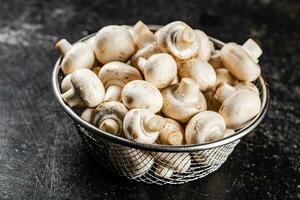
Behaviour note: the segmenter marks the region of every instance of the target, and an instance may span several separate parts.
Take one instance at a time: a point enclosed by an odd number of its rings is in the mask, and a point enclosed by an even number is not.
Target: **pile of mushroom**
[[[56,47],[63,55],[61,63],[61,69],[65,76],[61,84],[62,97],[66,104],[73,108],[77,107],[86,108],[80,117],[104,132],[128,139],[140,143],[159,145],[179,145],[200,144],[219,140],[234,134],[236,130],[244,127],[260,112],[261,102],[258,89],[252,82],[259,78],[261,71],[258,61],[262,51],[255,41],[249,38],[242,46],[231,42],[226,44],[220,49],[216,49],[208,37],[203,31],[194,29],[185,23],[180,21],[172,22],[153,32],[140,20],[133,26],[112,25],[101,28],[96,35],[85,41],[72,45],[64,39],[57,42]],[[153,164],[153,159],[159,162],[166,160],[165,164],[156,169],[155,175],[171,177],[173,173],[184,173],[189,169],[191,157],[188,153],[183,166],[179,165],[172,154],[146,154],[139,151],[138,154],[142,154]],[[151,166],[146,164],[144,169],[138,169],[133,173],[134,175],[146,173]],[[126,155],[131,152],[126,148],[119,148],[119,156]]]

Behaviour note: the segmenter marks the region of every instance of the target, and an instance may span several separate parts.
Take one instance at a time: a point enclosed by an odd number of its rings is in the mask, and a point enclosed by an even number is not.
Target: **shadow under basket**
[[[265,82],[261,76],[254,83],[259,90],[262,104],[261,109],[257,116],[248,123],[244,128],[237,130],[235,134],[223,139],[209,143],[194,145],[175,146],[165,145],[143,144],[137,143],[102,131],[81,119],[78,113],[65,104],[61,96],[60,85],[63,75],[60,69],[60,64],[62,57],[60,57],[56,63],[53,71],[52,80],[55,95],[59,103],[67,114],[73,119],[83,142],[89,151],[101,165],[111,171],[116,172],[120,175],[137,181],[141,181],[146,183],[162,185],[165,184],[181,184],[204,177],[218,169],[223,164],[239,142],[242,137],[250,133],[261,121],[265,115],[268,107],[269,97],[269,91]],[[211,37],[210,38],[216,48],[221,48],[225,43]],[[161,26],[155,25],[148,25],[154,32]],[[84,41],[96,34],[92,34],[79,41]]]

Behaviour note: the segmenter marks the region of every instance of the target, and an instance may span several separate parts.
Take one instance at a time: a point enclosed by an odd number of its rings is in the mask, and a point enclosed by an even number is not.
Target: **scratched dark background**
[[[278,0],[256,0],[234,1],[216,0],[199,2],[195,1],[137,1],[79,1],[55,0],[47,2],[42,1],[0,0],[0,199],[114,199],[118,198],[127,199],[278,199],[300,199],[300,133],[300,61],[299,51],[300,47],[300,6],[297,0],[282,1]],[[200,180],[177,186],[155,186],[133,182],[112,174],[104,170],[89,156],[81,142],[73,124],[59,106],[54,97],[51,86],[51,71],[58,55],[53,47],[58,38],[67,38],[73,42],[87,34],[97,31],[101,26],[111,24],[132,24],[141,19],[150,24],[163,24],[175,20],[182,20],[205,31],[209,34],[226,41],[244,42],[247,38],[252,37],[259,41],[264,51],[261,61],[262,71],[270,86],[272,100],[266,118],[253,133],[244,138],[224,165],[216,172]]]

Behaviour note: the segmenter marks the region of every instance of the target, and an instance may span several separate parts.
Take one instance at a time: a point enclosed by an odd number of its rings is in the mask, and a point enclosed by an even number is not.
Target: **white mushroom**
[[[213,44],[211,47],[211,43],[208,37],[204,32],[199,30],[196,30],[194,31],[199,41],[199,47],[197,57],[198,58],[203,61],[205,61],[207,62],[210,58],[212,51]]]
[[[173,175],[173,172],[182,173],[183,173],[187,172],[191,165],[191,158],[189,154],[190,153],[170,153],[154,152],[153,155],[159,167],[155,169],[155,174],[160,177],[168,179],[169,178]]]
[[[61,63],[61,68],[63,72],[65,75],[73,72],[78,69],[83,68],[90,68],[93,66],[95,58],[92,50],[87,44],[82,42],[76,43],[72,45],[66,40],[65,39],[61,39],[56,43],[55,48],[59,50],[64,56]]]
[[[139,49],[144,47],[145,46],[154,42],[155,41],[154,34],[142,21],[138,21],[133,27],[129,29],[129,31],[131,34],[133,38],[135,43]]]
[[[172,119],[168,118],[165,118],[166,123],[164,127],[160,132],[159,137],[159,142],[160,144],[175,145],[183,145],[184,143],[184,131],[180,124],[176,121]]]
[[[190,118],[198,112],[205,110],[207,109],[206,101],[202,93],[199,91],[199,87],[197,83],[191,79],[183,78],[179,84],[172,85],[167,88],[163,90],[162,94],[163,96],[164,102],[162,110],[166,116],[176,120],[183,123],[188,122]]]
[[[104,101],[120,101],[121,99],[121,92],[124,85],[133,80],[138,80],[142,79],[142,76],[139,71],[135,68],[127,64],[121,62],[115,61],[116,62],[111,62],[104,65],[101,69],[98,75],[103,84],[106,89],[106,93],[105,96]]]
[[[235,87],[233,88],[240,89],[248,89],[254,92],[258,95],[259,95],[259,91],[258,89],[253,83],[249,82],[239,82],[233,86]]]
[[[114,25],[112,25],[104,27],[97,32],[95,40],[96,43],[95,54],[98,60],[103,64],[105,64],[112,61],[117,61],[126,62],[135,51],[135,44],[133,39],[129,31],[126,27]]]
[[[211,65],[206,62],[199,59],[192,59],[185,62],[179,67],[179,71],[178,72],[182,79],[183,78],[188,78],[192,79],[198,83],[201,91],[205,91],[215,86],[216,80],[216,74],[214,69]]]
[[[225,122],[223,118],[219,113],[211,111],[204,111],[199,113],[192,117],[192,118],[188,123],[185,130],[185,135],[186,143],[189,144],[200,144],[218,140],[223,138],[226,127],[226,126]]]
[[[128,111],[127,109],[122,103],[118,102],[104,102],[94,109],[94,110],[91,117],[91,124],[92,124],[101,130],[110,133],[114,135],[123,136],[123,121],[125,116]]]
[[[151,56],[158,53],[161,53],[161,51],[159,47],[158,48],[157,43],[152,43],[138,50],[131,58],[130,64],[135,67],[138,68],[138,62],[139,58],[142,58],[147,59]]]
[[[262,54],[262,50],[256,42],[250,38],[250,39],[247,40],[242,46],[243,49],[246,50],[249,55],[257,62],[255,63],[258,63],[258,59],[261,55]]]
[[[154,113],[156,113],[160,111],[163,105],[163,99],[161,94],[159,90],[152,84],[146,81],[140,80],[135,80],[126,84],[123,88],[121,95],[122,102],[124,103],[127,108],[131,109],[136,108],[140,108],[147,109]]]
[[[71,74],[69,74],[65,76],[62,81],[61,86],[61,92],[63,93],[67,91],[72,88],[72,85],[70,77],[71,77]]]
[[[175,21],[175,22],[170,23],[161,28],[157,31],[156,30],[155,37],[156,41],[163,52],[169,53],[179,60],[184,60],[189,59],[196,56],[198,52],[199,45],[199,41],[197,37],[197,35],[192,28],[183,22],[179,21]]]
[[[233,129],[226,129],[224,133],[223,139],[224,138],[225,138],[235,134],[235,130]]]
[[[144,109],[131,109],[126,115],[124,119],[123,124],[125,136],[126,138],[140,143],[153,144],[157,139],[159,135],[159,132],[163,129],[165,125],[165,121],[163,117],[156,115],[148,110]]]
[[[239,80],[242,81],[251,81],[249,82],[256,80],[260,75],[261,71],[260,67],[255,61],[252,57],[252,56],[247,53],[241,46],[236,44],[237,43],[226,43],[221,50],[220,56],[223,64],[229,71],[229,72]]]
[[[223,68],[219,68],[215,70],[216,74],[216,81],[215,86],[216,86],[223,82],[230,84],[228,85],[233,85],[238,82],[237,81],[230,73],[227,69]]]
[[[89,108],[87,108],[82,112],[81,117],[84,121],[85,121],[90,123],[91,121],[91,117],[94,110],[95,109]]]
[[[143,58],[139,58],[138,64],[139,68],[142,72],[144,74],[145,80],[151,83],[160,89],[169,86],[176,77],[177,75],[177,65],[173,57],[168,54],[164,53],[161,53],[150,56],[147,60]]]
[[[62,97],[67,104],[71,107],[75,107],[82,106],[82,103],[83,104],[89,107],[94,107],[98,105],[103,101],[105,92],[102,83],[98,77],[91,70],[83,68],[84,69],[79,69],[72,73],[70,79],[72,86],[73,87],[61,95],[63,96]]]
[[[215,96],[222,104],[219,110],[219,112],[223,117],[226,123],[226,126],[231,129],[236,129],[240,128],[258,114],[260,110],[261,106],[261,101],[258,95],[254,92],[248,89],[237,89],[225,83],[218,85]]]
[[[109,158],[111,162],[113,164],[117,171],[121,172],[125,175],[134,178],[141,176],[147,173],[151,168],[154,163],[154,159],[153,156],[146,152],[138,149],[133,148],[115,144],[112,143],[112,144],[109,149]]]

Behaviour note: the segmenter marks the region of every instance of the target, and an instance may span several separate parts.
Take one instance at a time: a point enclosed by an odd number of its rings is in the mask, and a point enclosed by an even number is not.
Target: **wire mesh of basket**
[[[251,132],[261,121],[265,115],[268,107],[269,95],[268,89],[262,77],[254,82],[259,90],[262,103],[261,109],[258,115],[248,123],[244,128],[237,130],[235,134],[226,138],[216,141],[204,144],[177,146],[142,144],[133,142],[126,139],[103,132],[80,118],[77,112],[64,103],[61,97],[60,84],[63,76],[60,67],[61,57],[57,62],[54,68],[52,79],[53,86],[55,95],[58,101],[65,111],[74,121],[82,140],[89,151],[94,155],[96,159],[102,166],[111,171],[116,172],[120,175],[138,181],[160,185],[167,184],[181,184],[204,177],[218,169],[223,164],[239,142],[241,138]],[[220,48],[225,44],[214,38],[210,37],[216,48]],[[151,29],[155,31],[160,26],[152,25]],[[94,33],[80,40],[83,41],[94,35]]]

